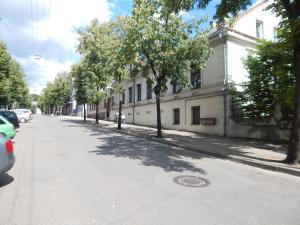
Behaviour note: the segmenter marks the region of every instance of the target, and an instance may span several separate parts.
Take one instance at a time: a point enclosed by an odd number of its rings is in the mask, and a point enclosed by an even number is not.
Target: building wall
[[[269,11],[264,10],[268,5],[267,1],[258,1],[255,6],[250,9],[241,15],[236,23],[233,28],[238,31],[253,37],[256,37],[256,21],[258,20],[263,22],[264,38],[267,39],[272,40],[274,37],[274,30],[278,25],[280,18],[276,16]]]
[[[236,24],[230,28],[224,28],[224,34],[218,30],[211,34],[210,39],[210,43],[214,53],[208,59],[206,68],[202,72],[202,87],[197,89],[184,88],[180,93],[173,94],[172,84],[168,81],[168,90],[162,94],[161,101],[161,116],[163,128],[182,130],[219,135],[224,135],[225,133],[230,136],[242,136],[263,137],[262,132],[257,133],[252,132],[250,128],[232,122],[230,118],[230,95],[224,97],[225,91],[224,87],[226,74],[227,72],[228,82],[231,83],[240,84],[248,79],[248,75],[242,62],[249,52],[255,51],[257,42],[256,35],[256,20],[263,21],[263,27],[264,37],[268,39],[272,39],[274,34],[274,29],[277,26],[279,19],[269,13],[271,12],[262,11],[267,5],[266,3],[258,4],[240,16]],[[126,122],[156,127],[156,113],[155,96],[152,92],[152,99],[147,99],[147,87],[146,80],[139,75],[134,81],[130,80],[124,83],[125,95],[125,102],[122,106],[122,113],[125,114]],[[216,118],[216,125],[191,125],[192,111],[192,106],[200,106],[200,118]],[[114,95],[114,101],[110,115],[110,120],[113,120],[115,115],[118,111],[119,95]],[[180,108],[180,125],[174,125],[174,108]],[[133,87],[133,100],[136,103],[129,103],[129,87]],[[141,101],[137,101],[137,84],[141,84]],[[100,110],[101,116],[106,110],[101,104]],[[90,110],[90,115],[94,115],[96,110]],[[226,132],[224,128],[226,125]]]
[[[196,89],[184,88],[180,93],[174,94],[171,82],[168,82],[168,90],[162,94],[161,101],[161,116],[162,126],[165,128],[191,131],[212,134],[223,135],[224,131],[224,98],[222,95],[222,90],[224,86],[224,69],[223,44],[219,42],[212,45],[213,53],[208,59],[206,68],[202,72],[202,87]],[[131,80],[124,83],[125,95],[125,103],[123,106],[122,113],[125,114],[126,122],[155,127],[157,118],[156,112],[155,95],[152,91],[152,99],[147,99],[147,85],[146,80],[139,75],[135,80],[135,86],[133,90],[135,93],[135,108],[133,103],[129,103],[129,87],[134,87],[134,82]],[[216,118],[216,125],[191,125],[191,106],[200,106],[200,118]],[[114,103],[112,108],[112,112],[110,116],[110,120],[114,120],[114,116],[118,111],[119,95],[114,95]],[[180,125],[174,125],[173,123],[173,108],[180,108]],[[137,85],[141,83],[141,101],[137,101]],[[190,74],[186,75],[190,78]]]
[[[202,97],[195,97],[180,99],[179,100],[175,99],[166,101],[162,100],[161,105],[161,113],[162,127],[164,128],[182,130],[204,133],[214,134],[219,135],[223,135],[224,129],[224,106],[223,101],[224,97],[219,95],[220,96]],[[135,124],[150,126],[155,127],[157,118],[156,109],[156,105],[154,101],[151,101],[151,104],[142,104],[135,106],[134,111],[134,120]],[[216,125],[192,125],[192,106],[200,106],[200,118],[216,118]],[[133,107],[124,106],[122,112],[126,118],[126,123],[133,123]],[[176,125],[173,124],[174,120],[174,116],[173,111],[176,107],[180,109],[180,124]],[[112,115],[110,119],[113,120],[113,115],[119,111],[117,106],[112,110]]]
[[[239,40],[233,37],[229,37],[227,41],[227,51],[228,73],[229,83],[241,84],[241,83],[246,81],[250,78],[248,78],[248,73],[244,66],[243,61],[251,51],[255,51],[255,45],[250,42]]]

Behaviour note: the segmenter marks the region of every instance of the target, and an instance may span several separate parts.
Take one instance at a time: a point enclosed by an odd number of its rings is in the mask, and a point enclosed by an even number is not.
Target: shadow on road
[[[6,173],[1,175],[0,176],[0,188],[5,186],[13,182],[14,180],[14,178]]]
[[[108,155],[116,157],[128,158],[134,160],[139,160],[143,166],[152,166],[159,167],[168,172],[172,171],[179,172],[194,172],[202,174],[206,174],[206,172],[192,163],[190,159],[200,159],[204,157],[209,157],[201,154],[184,150],[178,147],[175,147],[145,139],[116,133],[96,127],[91,124],[84,124],[78,121],[73,121],[63,120],[66,124],[67,127],[82,127],[86,128],[86,132],[91,136],[95,136],[100,140],[96,150],[89,151],[89,153],[94,153],[97,155]]]

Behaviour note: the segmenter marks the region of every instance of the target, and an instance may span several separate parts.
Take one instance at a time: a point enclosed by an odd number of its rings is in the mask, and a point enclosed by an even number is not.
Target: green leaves
[[[174,13],[170,13],[161,1],[133,0],[132,20],[130,20],[131,26],[131,31],[128,37],[135,46],[136,54],[145,57],[139,62],[143,76],[148,80],[151,80],[155,87],[159,86],[158,90],[166,91],[168,80],[176,81],[183,87],[188,85],[187,75],[191,65],[195,65],[199,69],[205,68],[205,63],[211,52],[208,43],[206,33],[200,30],[199,26],[202,20],[193,20],[185,23],[180,16]]]
[[[280,105],[283,108],[291,110],[294,108],[295,77],[295,75],[292,65],[293,54],[288,44],[281,42],[261,41],[257,48],[257,52],[250,54],[244,61],[245,66],[249,73],[249,82],[244,83],[244,90],[240,98],[243,103],[243,107],[245,111],[246,115],[261,117],[270,116],[274,115],[274,108],[276,104]]]
[[[4,107],[8,106],[10,109],[13,105],[16,107],[31,107],[31,100],[29,94],[29,90],[27,84],[25,80],[25,76],[22,70],[20,65],[13,59],[10,56],[6,49],[5,45],[0,41],[0,107]]]
[[[71,83],[71,79],[70,76],[66,73],[59,73],[54,81],[47,84],[47,87],[43,89],[42,93],[38,100],[38,105],[41,110],[44,111],[48,110],[49,108],[52,109],[55,107],[61,107],[65,104],[70,100]]]
[[[79,100],[83,103],[81,100],[96,104],[106,97],[105,90],[110,81],[111,77],[111,59],[114,46],[114,39],[112,36],[112,29],[110,23],[100,23],[94,19],[84,32],[79,32],[80,37],[79,40],[79,44],[77,50],[82,56],[80,66],[82,69],[75,71],[74,76],[77,80],[75,79],[76,82],[83,84],[82,88],[77,85],[76,91],[76,95]]]

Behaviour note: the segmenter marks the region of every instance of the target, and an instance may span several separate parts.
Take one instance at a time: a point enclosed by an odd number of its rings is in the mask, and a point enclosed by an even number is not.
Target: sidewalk
[[[122,124],[122,129],[117,131],[117,124],[110,121],[99,120],[99,127],[113,131],[133,136],[135,136],[175,146],[184,148],[212,156],[265,169],[281,172],[297,176],[300,176],[300,165],[290,165],[277,162],[285,158],[286,147],[281,145],[268,142],[250,139],[232,138],[218,137],[220,136],[199,134],[190,132],[173,130],[163,130],[163,138],[156,138],[156,129],[148,127],[140,126],[129,124]],[[70,120],[76,122],[84,121],[81,117],[67,116],[63,116],[63,120]],[[95,120],[87,118],[87,123],[94,123]]]

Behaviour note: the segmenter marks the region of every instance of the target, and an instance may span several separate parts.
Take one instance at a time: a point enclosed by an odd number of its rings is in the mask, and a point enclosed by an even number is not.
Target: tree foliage
[[[77,50],[82,56],[82,62],[85,66],[85,75],[87,80],[86,85],[87,89],[87,94],[88,102],[92,103],[96,105],[96,123],[98,123],[98,113],[99,105],[100,101],[106,98],[106,89],[110,81],[110,54],[114,45],[112,44],[113,40],[111,37],[112,32],[111,29],[111,25],[108,23],[100,23],[96,20],[93,20],[86,30],[83,31],[79,31],[80,38],[79,39],[79,44]]]
[[[244,90],[236,96],[241,100],[244,113],[249,116],[258,117],[266,117],[274,115],[275,106],[278,105],[285,109],[290,110],[294,109],[295,78],[292,65],[292,54],[289,46],[279,41],[275,42],[262,40],[257,47],[257,51],[250,54],[247,57],[244,61],[245,66],[249,74],[249,81],[243,84]]]
[[[19,63],[14,60],[9,54],[6,49],[6,46],[0,41],[0,107],[5,107],[9,108],[16,107],[31,107],[31,99],[29,94],[29,90],[27,84],[25,80],[25,76]]]
[[[198,70],[203,69],[211,51],[208,45],[207,34],[198,28],[203,20],[194,20],[185,23],[179,14],[171,13],[157,0],[150,1],[144,0],[133,0],[132,18],[130,21],[129,43],[134,43],[130,47],[134,49],[140,58],[140,64],[142,75],[146,78],[148,83],[152,84],[156,96],[157,116],[157,136],[161,136],[160,99],[160,95],[167,90],[167,85],[170,80],[175,81],[182,87],[187,86],[189,82],[187,75],[193,65]]]
[[[77,64],[73,64],[70,73],[70,75],[72,79],[72,86],[73,90],[71,91],[75,91],[75,98],[78,104],[82,104],[83,105],[84,113],[84,123],[86,120],[86,108],[85,104],[88,103],[88,80],[86,74],[86,69],[84,64],[82,61]]]
[[[236,16],[241,10],[245,10],[253,1],[249,0],[230,0],[232,1],[225,0],[221,0],[219,4],[216,5],[216,9],[217,9],[215,17],[222,18],[228,17],[229,12],[232,16]],[[181,10],[190,10],[196,7],[200,9],[205,9],[211,1],[212,0],[162,0],[163,3],[166,8],[170,11],[178,13]]]
[[[49,82],[47,85],[43,90],[38,100],[38,106],[43,112],[47,112],[52,113],[55,108],[56,110],[60,108],[70,100],[71,80],[67,73],[60,73],[53,82]]]
[[[273,0],[268,8],[279,17],[282,19],[279,25],[281,29],[285,30],[285,43],[291,47],[292,61],[293,72],[295,77],[294,102],[294,112],[289,145],[287,157],[285,161],[291,163],[300,162],[300,18],[300,0]],[[232,15],[236,15],[239,11],[244,9],[253,2],[249,0],[235,0],[229,1],[225,0],[221,0],[220,4],[217,5],[217,11],[215,16],[221,20]],[[205,8],[211,0],[180,0],[176,1],[172,0],[162,0],[171,13],[173,11],[177,13],[181,10],[188,10],[195,6],[201,8]]]

